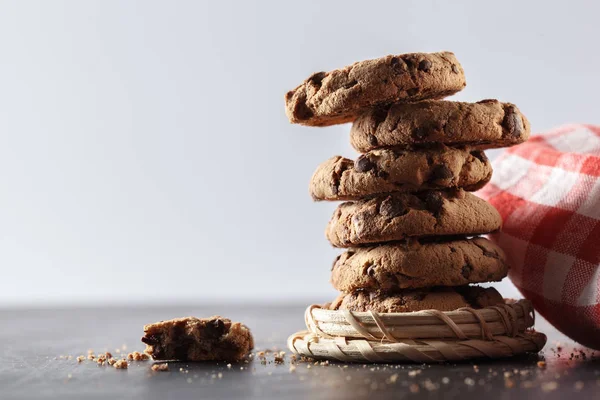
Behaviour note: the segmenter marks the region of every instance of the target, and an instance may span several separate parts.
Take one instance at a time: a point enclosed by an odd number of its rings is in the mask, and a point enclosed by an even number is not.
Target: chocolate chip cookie
[[[285,97],[287,115],[290,122],[313,126],[325,126],[350,122],[363,112],[373,107],[396,102],[416,101],[426,99],[439,99],[458,92],[466,86],[466,82],[463,69],[452,52],[441,52],[439,53],[418,53],[398,55],[391,55],[381,58],[357,62],[349,66],[328,72],[319,72],[312,75],[296,88],[288,92]]]
[[[508,269],[504,252],[495,244],[484,238],[475,238],[441,242],[421,243],[416,240],[411,240],[404,243],[394,243],[371,247],[353,248],[338,256],[332,267],[331,282],[337,291],[349,293],[359,290],[388,292],[403,289],[439,286],[459,286],[473,283],[499,281],[507,275]]]
[[[430,191],[413,194],[403,193],[395,193],[366,200],[342,203],[335,211],[326,230],[326,236],[334,247],[351,247],[366,244],[402,240],[408,237],[445,236],[452,235],[475,235],[493,232],[500,229],[502,222],[500,214],[491,204],[472,194],[461,190],[448,192]]]
[[[477,103],[470,103],[447,101],[424,101],[416,103],[398,104],[372,109],[360,115],[352,125],[350,139],[352,145],[358,152],[365,152],[379,148],[393,146],[404,148],[442,143],[449,145],[466,145],[482,149],[510,146],[521,143],[528,139],[530,132],[530,123],[515,105],[494,100],[484,100]]]
[[[426,310],[453,311],[463,307],[469,307],[477,309],[504,303],[504,299],[495,288],[484,288],[477,286],[459,286],[461,287],[447,288],[409,289],[393,294],[359,291],[348,294],[340,294],[327,308],[334,310],[347,310],[360,312],[371,311],[380,313],[411,312]]]
[[[491,179],[492,169],[490,162],[482,151],[468,148],[450,148],[441,146],[435,149],[425,149],[417,151],[407,151],[392,149],[377,149],[362,155],[355,161],[338,156],[333,157],[319,166],[311,179],[309,190],[314,200],[355,200],[384,193],[399,192],[414,192],[437,189],[463,188],[469,191],[475,191],[484,186]]]
[[[209,318],[201,319],[189,317],[163,321],[144,326],[144,335],[141,340],[147,345],[145,352],[149,354],[156,360],[207,361],[227,361],[234,362],[242,360],[254,346],[253,339],[249,329],[241,323],[233,323],[229,319],[218,316],[214,316]]]

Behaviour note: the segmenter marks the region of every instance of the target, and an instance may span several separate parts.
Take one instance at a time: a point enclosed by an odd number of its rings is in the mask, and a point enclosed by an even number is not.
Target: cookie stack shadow
[[[492,205],[471,193],[483,187],[491,178],[492,167],[483,150],[519,144],[527,139],[530,131],[528,122],[515,105],[494,100],[469,103],[440,100],[463,89],[466,83],[462,67],[452,52],[406,54],[359,62],[342,69],[314,74],[295,89],[286,94],[286,112],[291,122],[311,126],[323,126],[351,122],[350,139],[352,146],[361,154],[355,161],[337,155],[319,165],[310,182],[310,194],[315,201],[344,201],[336,209],[326,229],[326,237],[333,246],[346,249],[332,264],[331,282],[340,295],[324,307],[331,310],[368,311],[380,313],[399,313],[426,310],[451,311],[466,307],[477,309],[504,304],[504,299],[495,289],[479,287],[477,283],[499,281],[507,275],[508,267],[505,254],[499,247],[480,235],[501,230],[501,216]]]

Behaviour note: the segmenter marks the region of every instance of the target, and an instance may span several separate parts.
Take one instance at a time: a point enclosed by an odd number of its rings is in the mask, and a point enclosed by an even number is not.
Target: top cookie
[[[515,105],[494,100],[483,100],[476,103],[470,103],[447,101],[428,101],[406,104],[396,104],[369,110],[358,117],[352,126],[350,137],[351,144],[360,153],[383,147],[394,147],[407,148],[415,146],[424,146],[440,143],[448,145],[466,145],[480,149],[506,147],[524,142],[530,135],[530,126],[528,121]]]
[[[363,112],[373,107],[398,102],[417,101],[427,99],[439,99],[453,94],[461,90],[466,86],[464,70],[452,52],[439,53],[416,53],[382,57],[382,58],[357,62],[349,66],[328,72],[319,72],[312,75],[296,88],[285,94],[286,112],[290,122],[313,126],[329,126],[353,121]]]

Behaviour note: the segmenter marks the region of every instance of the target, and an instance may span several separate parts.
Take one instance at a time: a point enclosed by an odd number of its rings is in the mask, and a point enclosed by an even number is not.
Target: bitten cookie
[[[333,286],[340,292],[350,293],[362,289],[368,291],[395,291],[402,289],[441,286],[459,286],[471,283],[498,281],[507,276],[508,268],[504,252],[496,245],[484,238],[476,238],[441,242],[423,243],[413,240],[407,242],[351,249],[340,255],[333,264],[331,279]]]
[[[468,148],[449,148],[441,146],[437,148],[417,151],[404,151],[392,149],[378,149],[362,155],[355,161],[338,156],[333,157],[320,165],[312,176],[309,189],[311,195],[314,200],[355,200],[384,193],[399,192],[415,192],[434,189],[464,188],[469,191],[475,191],[484,186],[491,179],[492,169],[490,162],[482,151]]]
[[[360,312],[371,311],[380,313],[411,312],[426,310],[452,311],[463,307],[482,308],[504,303],[504,299],[495,288],[484,288],[476,286],[461,286],[452,288],[410,289],[393,294],[359,291],[348,294],[341,294],[327,307],[332,310],[347,310]]]
[[[502,221],[499,213],[491,204],[472,194],[461,190],[449,192],[430,191],[413,194],[396,193],[361,201],[341,203],[335,211],[326,230],[326,237],[334,247],[349,247],[367,244],[402,240],[408,237],[417,237],[455,235],[475,235],[493,232],[500,229]]]
[[[458,92],[466,86],[466,82],[463,69],[452,52],[441,52],[439,53],[418,53],[398,55],[391,55],[381,58],[357,62],[349,66],[328,72],[319,72],[312,75],[298,87],[288,92],[285,97],[287,115],[290,122],[313,126],[325,126],[353,121],[360,113],[374,106],[404,101],[416,101],[426,99],[439,99]]]
[[[529,122],[516,106],[510,103],[502,103],[496,100],[484,100],[477,103],[470,103],[446,101],[426,101],[415,103],[393,105],[369,110],[357,118],[351,127],[350,140],[352,145],[358,152],[366,152],[377,148],[393,146],[405,148],[415,146],[442,143],[449,145],[467,145],[481,149],[511,146],[526,141],[531,131]]]
[[[144,326],[144,335],[141,340],[147,345],[145,352],[149,354],[156,360],[207,361],[229,361],[233,362],[242,360],[254,346],[253,339],[249,329],[241,323],[232,323],[229,319],[218,316],[214,316],[209,318],[201,319],[190,317],[162,321]]]

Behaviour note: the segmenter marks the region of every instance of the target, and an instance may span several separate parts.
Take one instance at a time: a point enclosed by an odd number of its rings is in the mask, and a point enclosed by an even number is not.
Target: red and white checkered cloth
[[[585,346],[600,349],[600,126],[584,125],[571,125],[561,127],[547,134],[534,136],[526,143],[510,148],[495,161],[492,181],[477,194],[493,203],[502,216],[504,223],[502,232],[490,237],[506,251],[511,266],[509,277],[525,297],[532,301],[536,310],[562,332]]]

